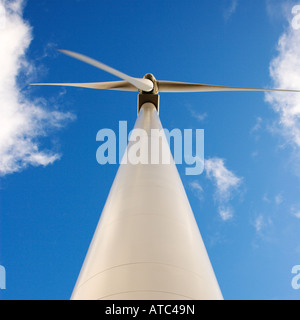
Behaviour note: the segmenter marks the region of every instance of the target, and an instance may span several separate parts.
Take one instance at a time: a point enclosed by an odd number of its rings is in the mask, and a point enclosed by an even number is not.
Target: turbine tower
[[[125,160],[134,142],[129,142],[111,189],[89,248],[71,297],[74,300],[97,300],[101,299],[114,300],[181,300],[185,299],[208,300],[221,300],[223,297],[209,259],[208,255],[178,172],[170,151],[166,137],[162,134],[159,138],[161,150],[167,150],[167,155],[170,159],[169,164],[159,163],[151,164],[151,154],[147,154],[148,159],[147,164],[133,164]],[[134,129],[143,129],[146,137],[140,141],[145,145],[139,149],[147,152],[153,132],[163,132],[159,116],[159,92],[193,92],[216,91],[281,91],[300,92],[296,90],[266,89],[230,87],[169,81],[157,81],[152,74],[145,75],[143,79],[131,77],[104,64],[81,54],[65,50],[59,50],[64,53],[119,77],[122,81],[87,83],[48,83],[35,85],[57,85],[116,90],[139,91],[138,102],[138,115]]]

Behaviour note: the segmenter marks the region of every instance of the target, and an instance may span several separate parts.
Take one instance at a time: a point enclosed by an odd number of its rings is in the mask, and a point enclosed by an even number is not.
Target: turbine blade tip
[[[68,51],[69,50],[59,48],[56,50],[62,53],[67,53]]]

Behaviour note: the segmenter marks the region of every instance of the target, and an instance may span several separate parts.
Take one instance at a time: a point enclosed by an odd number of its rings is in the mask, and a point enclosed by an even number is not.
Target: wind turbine
[[[96,300],[100,299],[115,300],[164,300],[201,299],[219,300],[223,298],[199,230],[174,161],[169,164],[141,164],[121,163],[112,186],[71,297],[74,300]],[[146,131],[150,140],[151,129],[163,129],[159,117],[159,92],[194,92],[217,91],[277,91],[300,92],[300,90],[267,89],[232,87],[180,82],[156,80],[152,74],[147,74],[142,78],[131,77],[98,61],[81,54],[66,50],[59,50],[63,53],[119,77],[122,81],[83,83],[46,83],[33,85],[54,85],[139,92],[138,99],[138,114],[134,129],[142,129]],[[167,141],[164,136],[161,141],[163,149],[167,147],[170,159],[172,157]],[[128,142],[127,151],[133,143]]]

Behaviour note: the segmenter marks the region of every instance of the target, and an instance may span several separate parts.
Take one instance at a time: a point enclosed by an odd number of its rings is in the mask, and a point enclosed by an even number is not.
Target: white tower
[[[168,164],[130,164],[121,164],[106,203],[72,295],[72,299],[110,299],[117,300],[144,299],[148,300],[167,299],[222,299],[221,293],[182,183],[173,160]],[[155,104],[150,103],[144,103],[140,111],[134,129],[144,129],[147,133],[146,139],[141,140],[147,145],[141,149],[147,151],[150,145],[151,129],[162,129]],[[166,139],[163,135],[162,147],[170,150]],[[127,149],[131,147],[130,142]]]

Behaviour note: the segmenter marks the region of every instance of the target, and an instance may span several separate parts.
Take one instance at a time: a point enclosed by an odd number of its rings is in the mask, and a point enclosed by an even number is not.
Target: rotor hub
[[[152,81],[153,85],[153,90],[149,92],[145,92],[143,91],[142,93],[146,94],[150,93],[148,94],[158,94],[158,86],[157,81],[153,74],[149,73],[148,73],[142,78]]]

